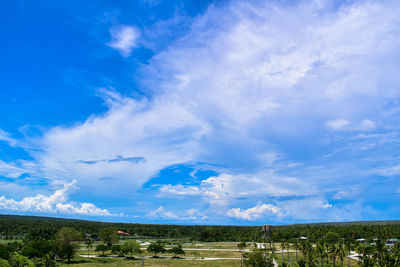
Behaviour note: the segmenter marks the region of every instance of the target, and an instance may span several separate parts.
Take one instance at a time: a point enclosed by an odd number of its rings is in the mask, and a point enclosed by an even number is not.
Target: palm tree
[[[303,258],[306,254],[307,250],[307,242],[309,241],[302,241],[301,243],[300,250],[303,255]]]
[[[348,259],[348,267],[350,267],[350,258],[351,250],[353,249],[353,245],[351,241],[349,240],[348,240],[345,242],[345,246],[348,253],[347,257]]]
[[[337,248],[336,244],[332,244],[330,247],[329,251],[329,255],[332,260],[333,264],[333,267],[337,266],[336,265],[335,262],[336,264],[336,257],[338,253],[338,246]]]
[[[326,264],[329,264],[329,259],[330,251],[329,247],[330,248],[328,243],[325,243],[326,253],[327,257],[326,258]]]
[[[285,242],[281,242],[281,259],[283,263],[284,261],[284,251],[286,247],[286,243]]]
[[[373,251],[373,249],[371,246],[364,244],[360,244],[356,249],[357,253],[361,254],[358,256],[360,259],[363,267],[364,266],[373,266],[373,261],[370,257]]]
[[[318,242],[316,247],[316,251],[320,258],[320,266],[323,267],[324,262],[323,261],[324,258],[326,254],[324,245],[322,241],[321,241],[319,242]]]
[[[290,247],[290,243],[289,240],[286,240],[286,244],[287,254],[287,259],[290,263],[289,251]]]
[[[88,238],[85,242],[86,246],[88,250],[88,257],[90,257],[90,249],[93,248],[93,240],[90,238]]]
[[[381,239],[378,239],[376,242],[375,250],[373,254],[373,258],[377,261],[380,266],[384,266],[384,262],[383,264],[385,251],[386,250],[385,246]]]
[[[296,251],[296,262],[298,259],[298,255],[299,243],[297,238],[294,238],[292,242],[294,247]]]
[[[346,253],[343,243],[339,243],[337,247],[337,255],[339,256],[340,262],[341,263],[340,266],[343,267],[343,264],[344,258],[346,255]]]
[[[306,261],[305,260],[301,258],[300,260],[299,260],[295,263],[297,267],[306,267]]]
[[[245,249],[247,245],[245,241],[243,241],[237,245],[239,249],[241,252],[241,267],[243,266],[243,258]]]

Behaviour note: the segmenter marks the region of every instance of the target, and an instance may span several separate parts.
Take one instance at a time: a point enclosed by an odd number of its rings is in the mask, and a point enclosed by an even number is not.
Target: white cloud
[[[9,133],[1,129],[0,130],[0,141],[4,141],[8,143],[11,146],[15,146],[17,144],[17,140],[13,139]]]
[[[113,215],[109,211],[105,209],[101,209],[90,203],[83,203],[67,202],[69,193],[74,188],[76,184],[76,179],[72,183],[65,184],[63,188],[55,191],[52,195],[46,196],[42,194],[38,194],[32,197],[26,197],[19,201],[13,199],[9,199],[4,196],[0,196],[0,209],[5,210],[28,212],[53,213],[86,215],[109,216]]]
[[[361,131],[369,131],[375,129],[376,125],[373,121],[366,119],[365,119],[361,121],[357,127],[356,125],[356,130],[357,128]]]
[[[380,169],[375,170],[375,174],[376,173],[383,176],[390,176],[399,175],[400,173],[400,163],[395,165],[383,168],[378,168]]]
[[[366,119],[360,121],[359,123],[353,124],[350,121],[342,119],[336,119],[334,120],[330,120],[325,123],[326,127],[331,130],[339,131],[343,130],[350,131],[369,131],[374,130],[376,126],[374,122],[370,120]]]
[[[183,108],[173,103],[166,103],[162,100],[150,102],[137,102],[131,99],[119,97],[118,103],[111,106],[109,112],[99,117],[91,117],[85,122],[69,128],[57,127],[48,132],[44,137],[41,144],[42,151],[34,152],[35,156],[39,163],[46,171],[46,177],[55,177],[66,180],[70,177],[79,177],[79,184],[82,189],[90,190],[96,184],[96,194],[111,193],[116,190],[120,192],[128,192],[139,187],[159,170],[170,165],[191,161],[197,150],[197,143],[208,130],[208,126]],[[129,161],[114,161],[119,155],[124,155],[124,158],[138,158],[143,159],[140,163]],[[83,164],[85,163],[96,162],[96,164]]]
[[[227,216],[246,220],[256,220],[261,218],[266,215],[276,215],[280,213],[280,209],[275,206],[270,204],[263,204],[260,202],[255,206],[251,208],[247,209],[233,208],[229,210],[226,214]]]
[[[330,120],[326,122],[327,129],[328,128],[334,130],[341,130],[343,129],[350,124],[350,122],[346,120],[342,119],[338,119],[334,120]]]
[[[2,176],[10,178],[17,178],[23,174],[27,172],[27,170],[16,163],[14,162],[5,162],[1,160],[0,161],[0,176]]]
[[[137,100],[122,96],[111,90],[103,90],[101,94],[110,109],[104,114],[91,116],[84,122],[71,126],[55,127],[46,133],[31,153],[45,178],[64,181],[78,176],[81,190],[93,194],[131,192],[137,189],[162,169],[173,164],[192,162],[204,162],[225,167],[225,173],[203,180],[199,186],[165,185],[159,188],[159,196],[197,196],[216,205],[229,205],[238,197],[286,196],[318,194],[321,184],[325,187],[337,184],[337,180],[328,180],[324,177],[277,175],[274,166],[282,158],[298,157],[298,148],[306,143],[318,147],[326,130],[370,131],[397,121],[386,110],[386,104],[400,96],[398,71],[399,1],[382,2],[366,1],[356,2],[333,10],[326,0],[317,5],[312,2],[293,4],[290,8],[269,3],[235,2],[223,9],[213,6],[195,20],[188,34],[151,59],[140,74],[141,85],[150,92],[151,97]],[[109,45],[128,57],[137,42],[139,32],[129,25],[110,30],[113,38]],[[144,158],[144,162],[140,164],[126,161],[110,162],[119,155],[128,158]],[[293,210],[287,214],[301,217],[302,210],[307,210],[309,206],[296,203],[299,213]],[[322,198],[315,202],[319,208],[328,207],[327,201]],[[315,159],[312,153],[306,161],[312,164]],[[100,161],[95,164],[81,164],[82,161]]]
[[[163,209],[165,208],[161,206],[158,208],[148,213],[147,216],[159,218],[163,219],[180,220],[204,220],[208,218],[207,216],[197,209],[189,209],[187,210],[174,212]]]
[[[271,197],[284,196],[314,195],[317,191],[316,188],[295,178],[279,175],[272,172],[263,172],[252,175],[234,175],[225,173],[202,180],[199,186],[189,185],[161,185],[158,190],[160,197],[200,196],[205,200],[212,204],[221,205],[228,205],[237,198],[244,197],[258,197],[267,196]]]
[[[137,40],[140,35],[140,33],[138,29],[134,27],[130,26],[119,26],[111,29],[110,31],[112,38],[112,40],[108,45],[113,48],[117,50],[125,57],[129,56],[130,55],[132,50],[137,44]]]

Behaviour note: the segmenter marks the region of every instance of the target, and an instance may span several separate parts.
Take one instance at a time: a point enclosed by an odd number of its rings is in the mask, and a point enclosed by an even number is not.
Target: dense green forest
[[[72,263],[83,245],[99,253],[97,257],[107,257],[106,253],[110,251],[119,257],[134,259],[134,255],[141,255],[144,249],[156,259],[160,253],[172,254],[173,259],[185,254],[181,244],[182,240],[188,240],[205,242],[238,241],[238,247],[242,254],[242,259],[246,266],[273,266],[272,259],[274,252],[278,251],[275,246],[280,247],[280,256],[281,266],[290,266],[290,254],[295,250],[295,257],[296,266],[315,266],[332,263],[334,267],[337,260],[342,267],[346,256],[350,265],[350,254],[357,258],[358,265],[375,267],[380,266],[394,267],[400,265],[400,244],[397,239],[392,239],[388,244],[386,239],[400,237],[400,221],[366,222],[338,223],[307,224],[272,226],[272,230],[267,236],[263,235],[261,226],[228,226],[194,225],[166,225],[122,223],[112,223],[56,218],[7,215],[0,215],[0,238],[5,239],[11,239],[0,244],[0,266],[15,267],[27,266],[32,267],[54,267],[61,262]],[[257,241],[269,245],[262,248],[254,248],[251,252],[245,252],[246,247]],[[131,239],[154,238],[146,247],[141,247],[140,242]],[[117,230],[130,233],[130,237],[120,237]],[[368,239],[361,242],[357,241],[358,238]],[[166,248],[166,244],[175,246]]]
[[[22,238],[28,235],[39,235],[43,238],[50,239],[58,231],[63,227],[71,227],[76,229],[83,234],[91,234],[96,235],[102,229],[110,226],[114,228],[140,237],[144,237],[160,239],[166,238],[185,239],[201,241],[217,242],[224,241],[256,241],[262,239],[261,226],[219,226],[197,225],[168,225],[148,224],[126,223],[112,223],[56,218],[27,216],[5,215],[0,215],[0,235],[3,239]],[[315,241],[325,236],[327,232],[337,232],[341,238],[349,239],[366,238],[377,238],[382,239],[394,237],[400,238],[400,221],[383,221],[381,222],[364,222],[342,223],[307,224],[291,225],[273,226],[272,239],[277,242],[303,236],[308,237],[310,241]]]

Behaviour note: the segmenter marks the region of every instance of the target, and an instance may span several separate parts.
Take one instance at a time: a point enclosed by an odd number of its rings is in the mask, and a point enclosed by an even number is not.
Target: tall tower
[[[271,242],[272,232],[272,226],[270,225],[263,225],[262,228],[262,235],[263,239],[268,239],[269,245],[270,250],[272,250]]]

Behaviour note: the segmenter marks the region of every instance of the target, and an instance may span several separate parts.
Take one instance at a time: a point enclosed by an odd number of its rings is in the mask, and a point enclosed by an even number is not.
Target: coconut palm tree
[[[284,260],[284,251],[286,247],[286,242],[281,242],[281,257],[282,263]]]
[[[372,256],[379,265],[380,266],[385,266],[384,263],[384,257],[386,250],[386,248],[384,244],[381,239],[378,239],[376,242],[375,249]]]
[[[337,255],[339,256],[340,262],[340,266],[343,267],[343,262],[346,255],[345,247],[344,246],[343,242],[342,242],[338,244],[337,249]]]
[[[329,263],[330,248],[329,244],[325,242],[326,256],[327,254],[326,261],[327,266]]]
[[[243,258],[245,249],[247,245],[245,241],[243,241],[237,245],[241,253],[241,267],[243,266]]]
[[[347,252],[348,252],[347,259],[348,257],[348,267],[350,267],[350,258],[351,250],[353,249],[353,245],[351,241],[349,240],[348,239],[345,243],[345,247]]]
[[[298,255],[299,243],[297,238],[294,238],[292,241],[294,247],[296,251],[296,262],[298,259]]]
[[[338,248],[336,244],[331,244],[329,251],[329,256],[332,260],[333,264],[333,267],[336,267],[336,258],[338,254]]]
[[[356,249],[357,253],[359,253],[359,256],[362,266],[373,266],[374,263],[372,258],[371,257],[371,256],[373,252],[373,248],[369,245],[365,244],[360,244]]]
[[[317,243],[316,250],[317,255],[320,257],[320,266],[323,267],[324,261],[323,261],[325,256],[326,256],[325,248],[323,242],[321,241]]]
[[[93,240],[91,238],[87,238],[89,239],[86,239],[85,243],[88,250],[88,257],[90,257],[90,249],[93,248]]]
[[[290,262],[289,251],[290,247],[290,243],[289,240],[286,240],[286,244],[287,254],[287,261]]]

